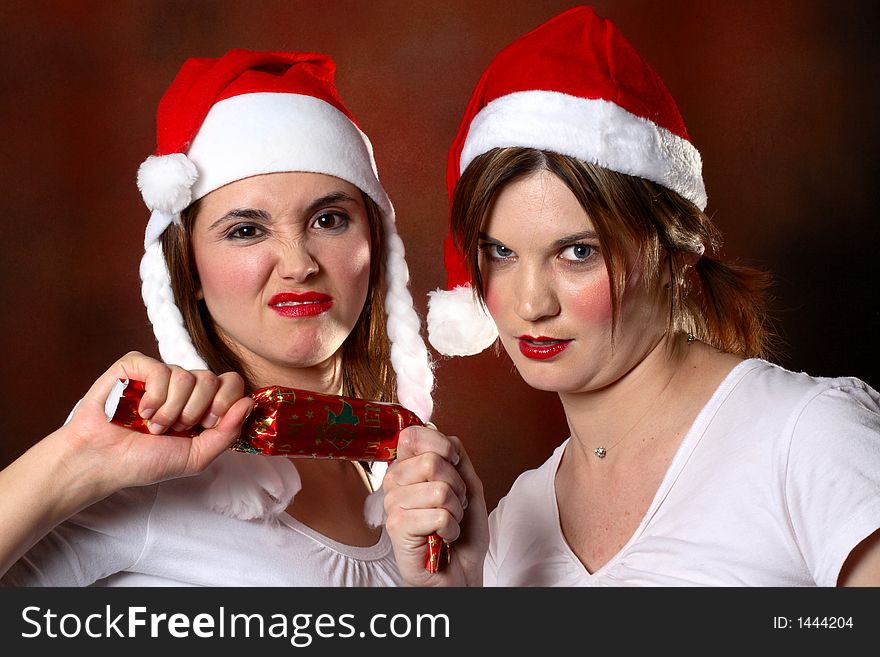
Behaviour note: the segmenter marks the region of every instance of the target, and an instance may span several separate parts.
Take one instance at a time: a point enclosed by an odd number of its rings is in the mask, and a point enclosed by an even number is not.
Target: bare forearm
[[[97,488],[75,472],[75,458],[69,458],[65,443],[65,428],[62,428],[37,443],[0,473],[0,518],[2,518],[3,530],[0,534],[0,575],[4,574],[24,553],[57,525],[81,509],[103,497]]]

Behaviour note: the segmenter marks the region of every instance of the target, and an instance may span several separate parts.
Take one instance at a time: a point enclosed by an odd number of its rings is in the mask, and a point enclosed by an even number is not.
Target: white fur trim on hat
[[[315,97],[295,94],[264,92],[238,95],[216,102],[206,116],[186,155],[196,166],[199,176],[192,189],[194,201],[231,182],[259,174],[282,172],[311,172],[331,175],[347,181],[365,192],[386,212],[391,208],[386,195],[378,180],[369,142],[346,115],[331,105]]]
[[[606,100],[581,98],[558,92],[533,90],[509,94],[487,104],[473,119],[461,154],[460,173],[476,157],[494,148],[517,146],[548,150],[580,159],[622,173],[644,178],[671,189],[692,202],[702,210],[706,208],[707,198],[702,176],[702,162],[698,151],[689,141]]]
[[[476,299],[470,286],[459,286],[451,290],[436,290],[429,293],[427,324],[429,341],[439,352],[449,356],[465,356],[479,353],[494,343],[498,336],[497,327],[483,305]]]

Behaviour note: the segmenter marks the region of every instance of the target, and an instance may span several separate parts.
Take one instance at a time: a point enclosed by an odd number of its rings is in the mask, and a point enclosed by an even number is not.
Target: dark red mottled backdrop
[[[152,149],[154,107],[184,57],[218,55],[232,47],[322,50],[337,59],[340,93],[375,144],[381,177],[396,205],[420,311],[424,313],[426,292],[444,283],[440,246],[446,224],[445,155],[472,87],[495,51],[572,3],[559,0],[416,2],[377,0],[367,2],[217,1],[21,2],[0,4],[0,121],[3,136],[0,181],[6,240],[0,258],[3,286],[0,466],[60,424],[94,378],[127,349],[157,353],[139,294],[138,265],[147,213],[133,184],[136,167]],[[668,83],[704,160],[710,211],[727,235],[726,254],[774,270],[778,281],[776,306],[786,347],[778,361],[788,367],[822,375],[856,375],[880,387],[878,270],[880,235],[875,207],[878,176],[878,16],[871,1],[706,2],[702,0],[604,1],[597,3],[601,13],[614,20]],[[436,423],[464,439],[485,481],[488,501],[493,506],[519,472],[542,462],[567,433],[556,396],[529,390],[516,378],[508,360],[488,354],[467,360],[439,360]]]

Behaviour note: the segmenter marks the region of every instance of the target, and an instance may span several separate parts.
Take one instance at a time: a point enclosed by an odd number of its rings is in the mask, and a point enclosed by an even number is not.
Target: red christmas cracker
[[[408,426],[424,426],[418,416],[401,405],[326,394],[280,386],[271,386],[255,390],[251,395],[255,402],[254,409],[244,423],[239,439],[230,449],[246,453],[296,458],[391,462],[396,458],[399,433]],[[108,397],[105,412],[110,422],[144,433],[149,433],[149,422],[138,415],[138,406],[144,392],[144,382],[120,379]],[[437,535],[428,536],[425,568],[433,573],[439,572],[450,560],[450,546]],[[164,435],[195,437],[204,430],[201,426],[185,431],[166,431]]]

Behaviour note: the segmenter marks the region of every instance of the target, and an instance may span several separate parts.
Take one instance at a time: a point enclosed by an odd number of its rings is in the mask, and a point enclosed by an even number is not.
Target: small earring
[[[688,332],[687,335],[687,342],[688,344],[692,344],[695,340],[695,336],[692,332]]]

